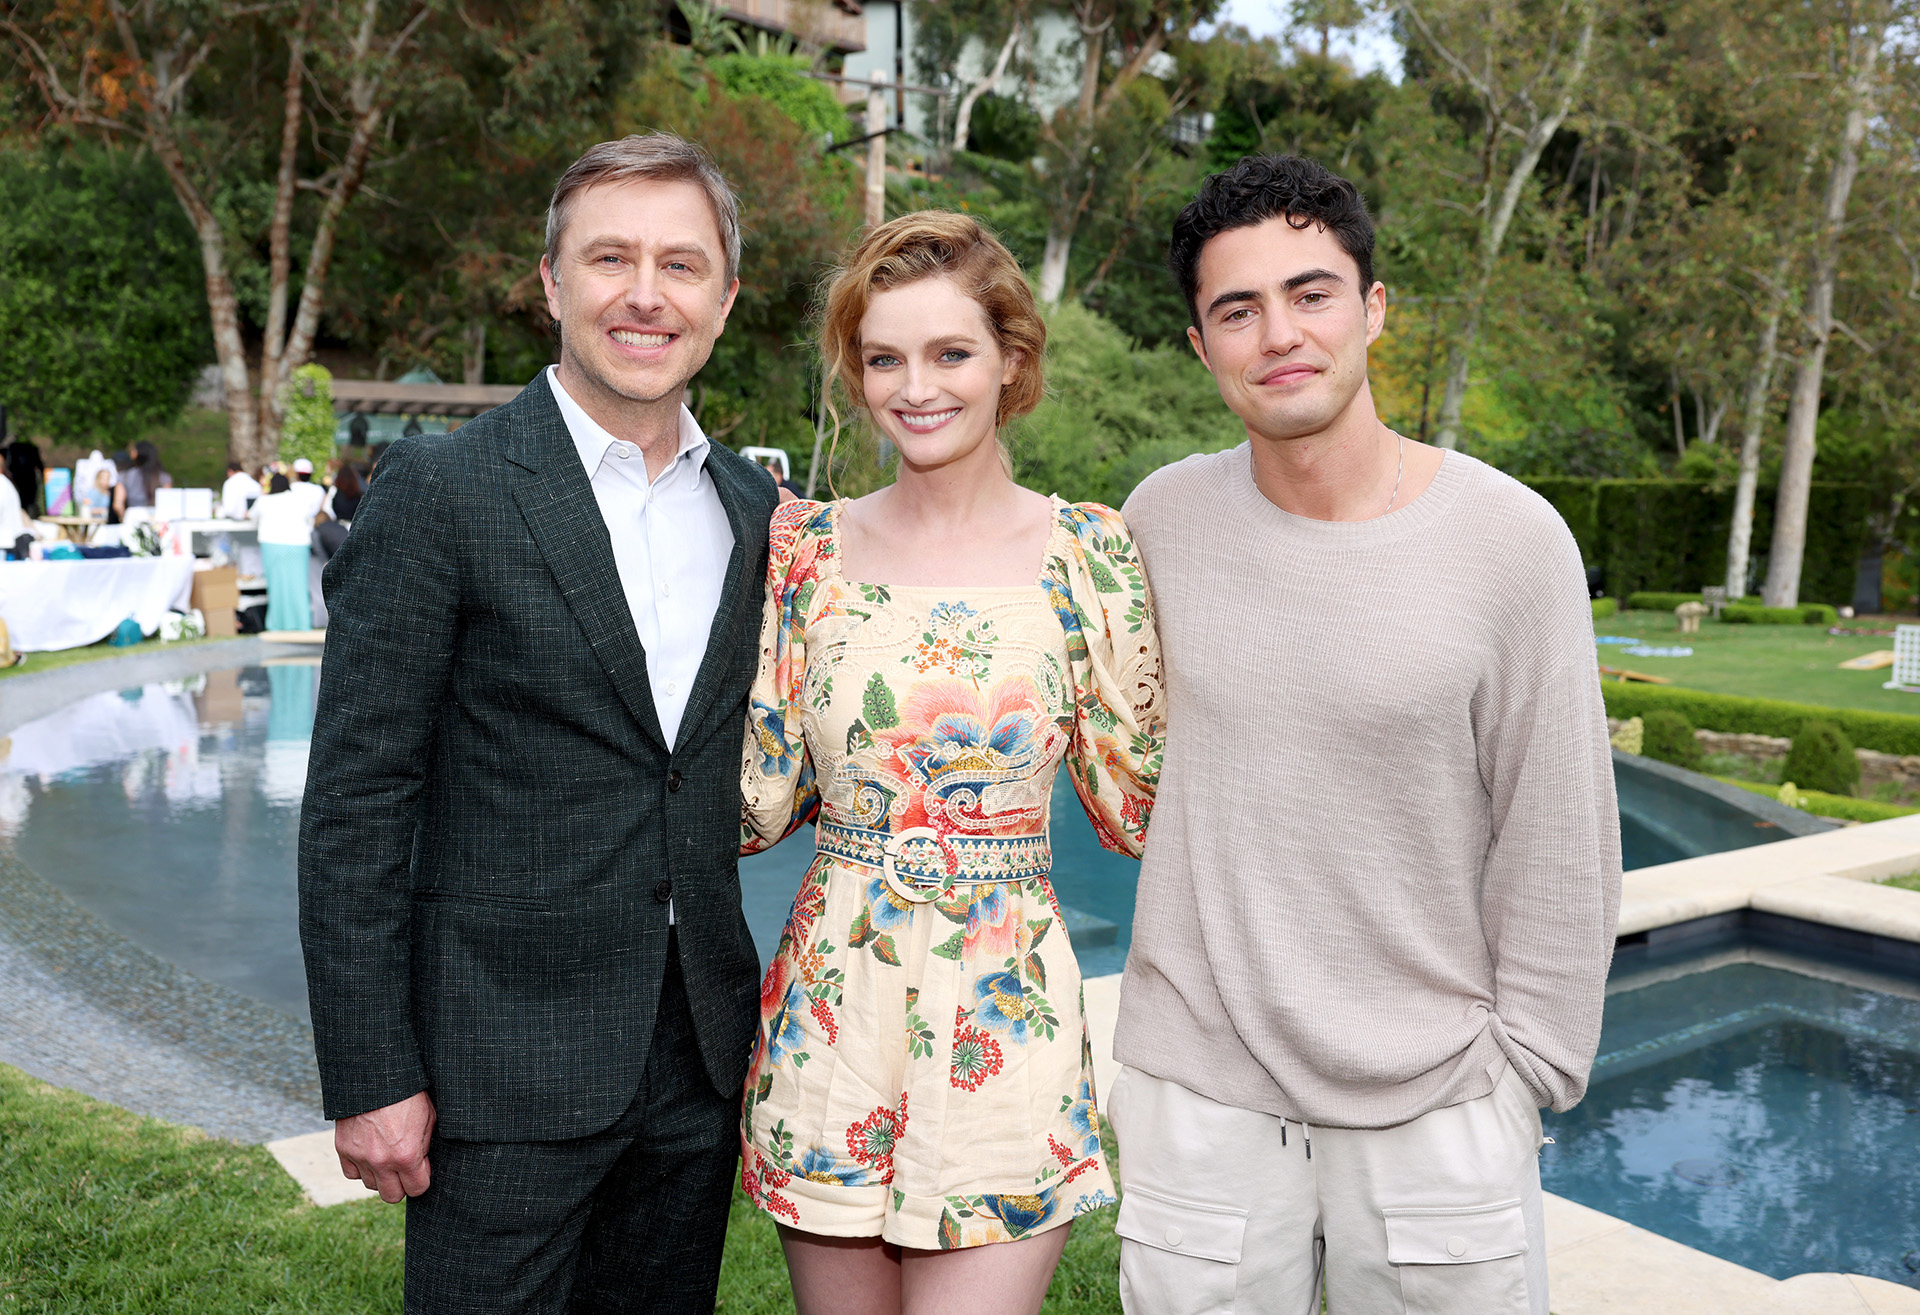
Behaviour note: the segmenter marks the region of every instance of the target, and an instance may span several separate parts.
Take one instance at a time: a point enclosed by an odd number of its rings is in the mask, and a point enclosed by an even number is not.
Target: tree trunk
[[[1825,356],[1832,330],[1841,231],[1859,162],[1859,149],[1872,114],[1873,82],[1885,26],[1885,17],[1852,38],[1853,69],[1848,85],[1848,108],[1817,231],[1806,318],[1807,345],[1796,368],[1784,441],[1785,445],[1763,601],[1769,606],[1797,606],[1804,558],[1808,505]]]
[[[1738,477],[1727,551],[1726,589],[1729,600],[1746,595],[1752,530],[1766,408],[1777,363],[1778,332],[1786,301],[1783,258],[1762,332],[1754,366],[1748,380],[1742,418],[1742,442]]]
[[[468,385],[485,385],[486,337],[486,323],[480,319],[469,323],[464,333],[465,349],[463,356],[463,382]]]
[[[1038,281],[1038,291],[1041,302],[1048,307],[1057,306],[1064,293],[1073,238],[1072,228],[1064,226],[1064,217],[1057,217],[1049,223]]]
[[[971,114],[978,100],[984,95],[993,91],[1004,73],[1022,32],[1022,24],[1016,19],[990,71],[970,88],[960,101],[956,115],[951,150],[956,152],[966,149],[969,135]]]
[[[1502,248],[1517,205],[1546,145],[1569,113],[1587,67],[1595,20],[1591,7],[1586,12],[1577,45],[1553,111],[1530,126],[1524,136],[1522,149],[1495,204],[1485,209],[1480,236],[1479,265],[1467,302],[1467,313],[1459,336],[1450,348],[1447,387],[1441,410],[1436,445],[1448,449],[1458,448],[1460,418],[1483,309]],[[1432,44],[1439,45],[1411,8],[1422,33]],[[1498,127],[1489,146],[1489,166],[1498,141]],[[1491,193],[1492,174],[1488,172],[1486,190]]]

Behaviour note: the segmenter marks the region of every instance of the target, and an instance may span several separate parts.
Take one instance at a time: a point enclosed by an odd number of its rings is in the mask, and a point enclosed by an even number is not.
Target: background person
[[[268,594],[267,631],[303,631],[313,628],[309,583],[310,542],[314,524],[310,499],[293,489],[286,475],[276,473],[270,477],[267,493],[255,502],[248,516],[256,524]]]
[[[1368,349],[1385,325],[1385,288],[1373,278],[1373,226],[1355,186],[1300,157],[1250,157],[1208,179],[1174,224],[1169,258],[1193,320],[1188,337],[1249,436],[1237,449],[1192,457],[1148,475],[1125,505],[1159,602],[1170,699],[1167,762],[1142,871],[1115,1043],[1122,1069],[1108,1103],[1121,1150],[1121,1298],[1131,1315],[1211,1311],[1303,1315],[1325,1299],[1333,1314],[1548,1315],[1538,1106],[1566,1110],[1583,1096],[1597,1044],[1621,887],[1619,829],[1582,561],[1565,523],[1539,495],[1471,457],[1406,440],[1379,421],[1367,381]]]
[[[155,503],[155,495],[160,488],[172,486],[172,477],[164,468],[157,448],[149,440],[140,440],[127,447],[127,464],[122,470],[116,485],[114,504],[116,519],[124,521],[129,510],[142,508],[151,510]]]
[[[229,458],[226,464],[226,477],[221,490],[220,509],[221,515],[228,519],[239,520],[246,519],[251,505],[263,492],[260,483],[236,460]]]
[[[818,807],[817,852],[765,980],[741,1126],[744,1188],[778,1222],[800,1315],[974,1310],[1005,1315],[1038,1312],[1074,1217],[1112,1202],[1081,1007],[1080,972],[1050,884],[1049,799],[1063,761],[1105,847],[1138,856],[1160,759],[1161,684],[1151,602],[1120,516],[1100,504],[1066,504],[1014,484],[997,432],[1040,401],[1046,329],[1017,261],[971,218],[932,210],[871,229],[827,291],[822,351],[841,387],[900,453],[896,482],[859,500],[787,503],[775,518],[768,593],[745,749],[745,815],[750,851],[778,840]]]

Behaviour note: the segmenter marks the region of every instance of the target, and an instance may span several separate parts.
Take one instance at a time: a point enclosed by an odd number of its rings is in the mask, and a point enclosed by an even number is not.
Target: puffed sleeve
[[[1049,590],[1066,634],[1077,699],[1074,735],[1065,761],[1085,810],[1104,848],[1135,857],[1141,854],[1163,755],[1165,736],[1165,694],[1152,599],[1130,535],[1119,513],[1100,504],[1069,505],[1060,513],[1072,531],[1069,545],[1049,559]]]
[[[753,854],[770,847],[810,819],[819,805],[814,770],[803,733],[801,697],[806,671],[806,632],[819,574],[819,539],[828,509],[819,502],[795,501],[780,505],[771,521],[767,585],[757,674],[750,692],[743,754],[741,854]]]

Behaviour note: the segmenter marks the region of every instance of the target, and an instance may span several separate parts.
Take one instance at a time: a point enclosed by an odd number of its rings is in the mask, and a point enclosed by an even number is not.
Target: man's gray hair
[[[546,218],[546,257],[557,281],[559,275],[558,260],[560,240],[568,223],[572,200],[579,192],[598,184],[639,180],[691,182],[703,189],[712,208],[724,247],[725,282],[730,285],[738,275],[741,247],[737,197],[704,149],[668,132],[651,132],[600,143],[590,148],[563,173],[554,191]]]

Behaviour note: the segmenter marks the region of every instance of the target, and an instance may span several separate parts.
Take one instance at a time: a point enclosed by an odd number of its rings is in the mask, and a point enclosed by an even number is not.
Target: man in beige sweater
[[[1477,460],[1404,439],[1378,420],[1367,382],[1367,350],[1385,324],[1385,288],[1372,277],[1373,227],[1353,185],[1300,158],[1251,157],[1208,181],[1175,223],[1169,259],[1194,316],[1189,338],[1249,435],[1238,449],[1189,458],[1146,479],[1124,508],[1156,595],[1168,680],[1170,737],[1141,878],[1114,1053],[1124,1067],[1107,1104],[1121,1146],[1121,1294],[1129,1315],[1311,1315],[1324,1289],[1333,1314],[1547,1315],[1538,1107],[1569,1108],[1582,1097],[1597,1041],[1620,892],[1618,824],[1581,560],[1567,528],[1543,499]]]

